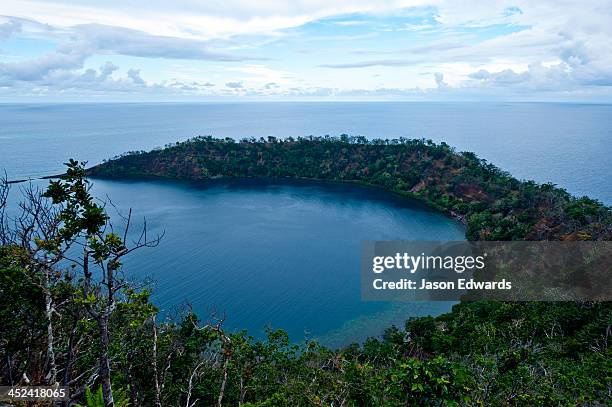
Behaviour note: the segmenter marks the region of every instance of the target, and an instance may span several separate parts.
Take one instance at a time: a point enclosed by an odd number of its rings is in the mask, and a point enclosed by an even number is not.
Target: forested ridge
[[[463,302],[442,316],[409,319],[402,327],[390,327],[379,337],[339,349],[328,349],[314,342],[294,343],[283,330],[269,331],[266,340],[255,339],[246,332],[227,332],[223,326],[225,315],[195,315],[188,306],[162,321],[146,287],[128,279],[121,260],[135,250],[154,250],[162,236],[149,236],[144,229],[137,240],[127,239],[132,213],[124,214],[121,224],[112,225],[107,212],[113,207],[98,202],[88,192],[89,182],[86,177],[121,177],[144,176],[202,180],[223,177],[287,177],[363,183],[381,187],[422,201],[466,222],[468,240],[610,240],[612,227],[611,210],[596,200],[574,197],[555,186],[517,180],[471,153],[456,153],[451,147],[422,140],[369,140],[344,136],[340,138],[277,139],[236,141],[199,138],[147,153],[132,153],[85,171],[83,163],[69,161],[67,173],[42,192],[28,186],[16,215],[6,215],[8,183],[0,183],[0,384],[59,384],[71,386],[72,402],[90,406],[262,406],[561,405],[610,405],[612,401],[612,307],[610,303],[576,302],[539,303]]]
[[[100,177],[152,176],[196,180],[224,177],[250,177],[303,178],[361,183],[382,187],[402,195],[423,200],[432,207],[463,219],[467,225],[467,238],[473,240],[609,240],[612,236],[612,213],[608,207],[587,197],[577,198],[551,184],[540,185],[530,181],[520,181],[470,152],[457,153],[451,146],[418,139],[368,140],[362,137],[317,137],[281,140],[271,137],[266,140],[247,139],[237,142],[232,139],[215,139],[211,137],[201,137],[149,152],[133,152],[90,169],[89,176]]]

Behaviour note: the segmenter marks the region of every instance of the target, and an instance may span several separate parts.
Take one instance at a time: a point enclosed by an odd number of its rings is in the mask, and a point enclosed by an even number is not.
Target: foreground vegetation
[[[391,327],[379,338],[333,351],[313,342],[294,345],[283,331],[270,331],[265,341],[252,338],[245,332],[225,332],[220,316],[196,316],[187,306],[173,318],[161,321],[145,287],[126,280],[121,262],[133,250],[151,250],[160,240],[145,233],[130,233],[131,213],[125,214],[122,225],[111,225],[107,211],[113,208],[92,199],[82,164],[72,161],[64,178],[51,182],[46,192],[27,187],[16,215],[6,215],[8,183],[0,184],[0,384],[62,384],[70,386],[74,404],[115,406],[383,406],[434,405],[604,405],[612,403],[612,305],[608,303],[534,303],[470,302],[457,305],[450,314],[407,320],[405,327]],[[416,197],[465,221],[470,239],[610,239],[612,226],[610,209],[588,198],[578,199],[553,186],[518,181],[471,154],[457,154],[449,146],[411,140],[370,142],[345,137],[336,139],[247,141],[238,144],[229,140],[199,139],[147,154],[132,154],[90,170],[94,176],[161,176],[200,180],[220,176],[291,177],[352,181],[385,187],[403,195]]]

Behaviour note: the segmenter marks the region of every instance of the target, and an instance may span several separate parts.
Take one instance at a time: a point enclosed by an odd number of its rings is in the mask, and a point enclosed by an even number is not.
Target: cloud
[[[22,28],[21,22],[15,19],[9,19],[8,21],[0,24],[0,40],[6,40],[14,34],[20,32]]]
[[[228,88],[235,89],[242,89],[243,87],[243,82],[239,81],[241,82],[228,82],[224,85]]]
[[[573,67],[564,62],[547,66],[542,64],[530,64],[527,70],[520,72],[509,69],[496,72],[481,69],[468,75],[474,82],[468,82],[463,86],[486,86],[496,88],[507,88],[520,89],[528,91],[574,91],[582,87],[600,86],[605,87],[612,87],[612,74],[604,72],[598,72],[594,73],[592,69],[581,65]]]
[[[12,97],[16,92],[25,97],[37,98],[44,97],[53,97],[59,94],[73,98],[89,100],[93,96],[102,99],[106,97],[134,99],[134,97],[149,100],[152,96],[163,98],[183,98],[189,96],[199,96],[209,94],[214,84],[207,82],[191,82],[187,83],[179,81],[151,83],[144,81],[138,69],[128,69],[122,77],[116,73],[121,69],[109,61],[96,69],[86,69],[82,71],[65,70],[61,69],[49,71],[46,75],[35,80],[23,81],[8,80],[0,74],[0,98]]]
[[[111,62],[107,61],[104,65],[100,67],[100,79],[105,80],[117,70],[120,68]]]
[[[2,0],[3,13],[11,15],[30,18],[55,26],[68,27],[83,23],[116,26],[147,32],[152,35],[200,39],[223,38],[238,35],[273,34],[281,30],[300,26],[309,22],[332,16],[356,13],[385,12],[412,5],[413,1],[397,0],[340,0],[331,2],[318,0],[295,1],[277,0],[254,1],[250,0],[227,0],[222,3],[196,0],[185,0],[178,2],[155,0],[148,1],[146,10],[142,10],[142,4],[134,1],[125,1],[83,2],[63,0]]]
[[[43,26],[34,22],[22,20],[37,32],[44,28],[45,35],[63,40],[55,51],[33,58],[20,60],[13,62],[0,62],[0,76],[4,85],[10,85],[10,81],[21,81],[34,82],[51,78],[56,71],[74,71],[82,69],[87,59],[94,55],[111,55],[116,54],[140,57],[172,59],[189,59],[223,61],[241,61],[246,59],[208,50],[208,41],[193,40],[150,35],[146,33],[124,28],[98,25],[81,25],[64,29]],[[20,32],[24,24],[20,20],[10,19],[7,23],[0,24],[0,38]],[[103,69],[102,75],[110,75],[117,68],[110,62]],[[133,70],[129,77],[136,83],[143,83],[138,71]]]
[[[345,26],[357,26],[367,24],[367,22],[362,20],[344,20],[342,21],[334,21],[333,23],[334,25]]]
[[[476,72],[469,74],[468,76],[473,79],[478,80],[484,83],[488,83],[498,85],[510,84],[514,84],[524,82],[529,79],[529,72],[517,73],[510,69],[506,69],[502,71],[493,73],[483,69],[481,69]]]
[[[435,81],[438,88],[441,89],[447,88],[449,85],[445,82],[444,81],[444,76],[442,73],[438,72],[437,71],[434,75]]]
[[[227,0],[222,3],[187,0],[179,2],[150,0],[145,11],[138,2],[113,0],[98,2],[79,0],[1,0],[0,13],[11,17],[0,17],[0,40],[7,40],[0,66],[0,85],[17,97],[24,91],[86,92],[88,86],[95,92],[178,94],[329,97],[399,97],[455,95],[544,95],[554,92],[565,93],[571,97],[572,92],[612,92],[612,8],[609,0],[570,1],[566,0],[500,0],[468,3],[449,0],[344,0],[335,1]],[[97,69],[88,69],[91,63],[109,59],[108,63]],[[265,60],[265,65],[251,62]],[[125,67],[121,72],[115,63]]]
[[[249,65],[228,68],[227,71],[232,72],[237,72],[242,74],[239,80],[243,82],[247,82],[257,86],[269,83],[274,83],[280,85],[288,86],[293,82],[294,75],[290,72],[282,70],[269,68],[268,66],[262,65],[249,64]]]
[[[564,93],[568,99],[573,94],[612,94],[612,26],[605,21],[612,21],[612,8],[604,6],[605,2],[591,2],[582,5],[566,4],[561,10],[553,4],[545,1],[537,3],[521,3],[520,8],[506,8],[501,17],[477,11],[471,21],[462,11],[446,5],[440,7],[441,18],[437,19],[447,29],[447,33],[437,30],[435,43],[394,50],[374,51],[360,50],[352,55],[393,55],[397,57],[329,63],[319,66],[337,69],[354,69],[378,66],[387,67],[393,72],[398,72],[400,68],[414,71],[436,70],[434,76],[436,88],[448,94],[484,95],[513,98],[519,95],[526,98]],[[491,22],[497,23],[505,20],[516,27],[511,32],[494,35],[484,39],[472,38],[458,38],[464,41],[446,41],[445,36],[452,38],[458,24],[477,29]]]
[[[136,84],[141,85],[145,85],[146,83],[140,76],[140,70],[133,69],[129,69],[127,73],[127,76]]]
[[[223,61],[241,61],[247,59],[260,59],[255,57],[250,58],[238,57],[224,53],[211,51],[208,41],[153,35],[144,32],[126,28],[96,24],[77,25],[71,29],[73,37],[79,40],[64,44],[64,47],[78,47],[90,50],[92,52],[100,52],[141,57],[175,59],[189,59]]]
[[[90,69],[81,72],[87,59],[95,55],[122,55],[149,58],[209,60],[227,62],[241,61],[248,58],[234,56],[209,50],[210,41],[197,40],[150,35],[144,32],[117,27],[89,24],[66,28],[48,27],[36,22],[9,18],[8,22],[0,24],[0,38],[9,36],[22,30],[23,26],[27,24],[31,38],[37,38],[40,32],[44,38],[54,38],[61,41],[56,50],[37,57],[18,60],[14,62],[0,62],[0,85],[17,89],[23,87],[23,83],[30,83],[33,88],[41,87],[50,91],[55,90],[82,88],[88,84],[98,91],[104,83],[109,91],[121,90],[115,85],[126,83],[106,81],[119,68],[109,61],[97,71]],[[127,69],[127,77],[132,85],[147,86],[140,74],[140,69]],[[191,88],[198,89],[214,87],[212,82]],[[181,83],[181,88],[186,90],[189,86]],[[157,84],[161,87],[171,87],[167,84]]]
[[[9,79],[23,81],[34,81],[42,79],[51,73],[58,70],[72,70],[82,68],[85,60],[88,55],[83,53],[74,51],[75,52],[69,52],[49,53],[37,58],[23,61],[7,63],[0,63],[0,76]]]
[[[413,61],[402,59],[388,59],[384,60],[371,60],[348,63],[328,64],[322,64],[318,67],[340,69],[361,68],[377,66],[404,66],[415,65],[415,62]]]
[[[359,55],[371,55],[394,54],[408,54],[412,55],[429,54],[433,52],[446,51],[466,47],[465,44],[455,40],[453,41],[436,41],[426,45],[419,46],[398,50],[390,51],[368,50],[363,50],[353,51],[352,54]]]

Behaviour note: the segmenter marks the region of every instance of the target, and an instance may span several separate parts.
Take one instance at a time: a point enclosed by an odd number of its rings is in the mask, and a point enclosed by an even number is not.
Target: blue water
[[[450,308],[450,303],[361,303],[359,285],[360,241],[389,239],[462,240],[464,230],[455,222],[411,202],[382,191],[345,185],[300,183],[284,184],[239,181],[207,184],[95,180],[94,193],[100,197],[110,196],[117,207],[125,211],[132,206],[138,220],[145,216],[151,233],[166,231],[160,247],[137,252],[126,261],[127,277],[138,282],[151,278],[155,301],[167,316],[187,301],[204,319],[213,311],[227,315],[227,326],[260,334],[265,325],[286,329],[295,340],[311,336],[333,346],[381,333],[388,325],[401,323],[408,316],[441,314]],[[345,133],[370,137],[426,137],[474,152],[519,177],[555,183],[576,194],[586,194],[612,204],[612,145],[612,105],[532,104],[344,103],[228,103],[224,104],[200,104],[0,105],[0,165],[12,180],[61,173],[63,162],[72,157],[94,163],[129,150],[145,150],[199,135],[226,137],[306,136]]]
[[[401,324],[408,316],[440,314],[449,310],[452,304],[445,302],[393,304],[360,301],[360,253],[362,240],[428,239],[433,240],[463,240],[464,229],[458,222],[426,209],[421,205],[381,190],[347,185],[303,182],[283,183],[252,181],[235,181],[216,183],[185,183],[130,181],[122,182],[95,180],[94,193],[99,196],[111,196],[115,205],[121,208],[134,208],[134,232],[139,231],[138,220],[146,216],[149,235],[166,232],[159,247],[136,252],[125,263],[127,275],[136,280],[152,279],[155,303],[167,314],[188,301],[203,319],[214,312],[227,315],[227,326],[234,329],[243,328],[260,335],[265,326],[286,329],[295,340],[310,336],[333,346],[379,334],[392,324]]]
[[[129,150],[145,150],[199,135],[240,138],[247,137],[329,135],[347,134],[387,138],[403,136],[444,141],[462,151],[472,151],[518,177],[557,184],[578,195],[589,195],[612,205],[612,163],[612,105],[532,103],[380,103],[235,103],[213,104],[114,104],[0,105],[0,169],[5,168],[11,178],[25,178],[58,173],[62,170],[62,162],[72,157],[94,163]]]

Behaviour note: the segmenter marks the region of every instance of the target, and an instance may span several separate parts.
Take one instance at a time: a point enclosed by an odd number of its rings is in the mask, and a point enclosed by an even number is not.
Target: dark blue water
[[[23,178],[54,174],[62,170],[62,162],[71,157],[94,163],[129,150],[145,150],[199,135],[235,138],[277,136],[337,135],[344,133],[372,138],[411,137],[444,141],[460,150],[472,151],[518,177],[557,184],[578,195],[588,195],[612,204],[612,163],[612,105],[524,103],[393,103],[236,103],[214,104],[118,104],[0,105],[0,169],[5,168],[11,178]]]
[[[360,301],[360,250],[362,240],[426,239],[435,240],[463,240],[464,231],[461,225],[418,204],[380,190],[339,184],[300,183],[284,184],[244,181],[204,184],[135,181],[115,182],[95,180],[94,192],[99,196],[111,196],[115,205],[121,208],[134,208],[134,220],[146,217],[150,235],[166,231],[159,248],[140,250],[126,261],[126,271],[130,277],[141,280],[150,277],[154,280],[155,303],[168,313],[187,300],[203,318],[213,311],[227,315],[227,327],[244,328],[258,335],[266,325],[287,330],[293,338],[316,337],[331,345],[341,344],[379,334],[392,323],[401,324],[408,316],[440,314],[449,310],[452,304],[443,302],[404,304],[365,302]]]

